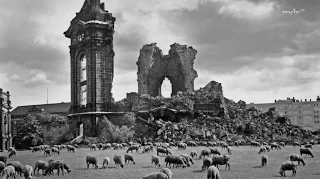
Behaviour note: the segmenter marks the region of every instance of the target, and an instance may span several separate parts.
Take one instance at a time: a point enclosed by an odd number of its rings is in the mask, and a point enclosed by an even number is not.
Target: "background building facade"
[[[61,103],[45,104],[33,105],[19,106],[14,109],[11,113],[12,123],[11,129],[12,133],[12,137],[15,137],[18,133],[20,128],[24,125],[25,121],[24,119],[28,114],[32,114],[45,112],[47,113],[54,114],[66,117],[66,119],[69,112],[71,102],[66,102],[68,103]],[[48,143],[53,142],[59,138],[60,136],[69,130],[69,125],[66,123],[61,123],[54,122],[50,123],[40,123],[40,124],[43,129],[43,135],[44,143]]]
[[[262,112],[266,112],[267,111],[272,107],[276,107],[276,110],[280,112],[282,115],[286,115],[287,116],[291,119],[291,123],[294,125],[300,126],[305,129],[312,130],[310,131],[315,131],[320,129],[320,100],[319,96],[318,96],[316,101],[309,100],[305,99],[304,101],[302,100],[298,100],[287,98],[287,100],[278,100],[273,103],[254,104],[254,103],[247,104],[247,108],[252,107],[253,107]]]
[[[0,131],[1,136],[0,141],[0,150],[2,151],[6,150],[10,147],[12,146],[12,142],[11,125],[11,114],[10,110],[12,109],[11,104],[10,98],[10,94],[7,90],[7,92],[3,92],[3,91],[0,87],[0,119],[1,121],[0,126],[1,124]]]

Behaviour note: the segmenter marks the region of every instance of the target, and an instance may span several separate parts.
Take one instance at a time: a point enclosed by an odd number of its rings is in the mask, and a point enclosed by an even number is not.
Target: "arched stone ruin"
[[[181,45],[177,43],[172,44],[168,55],[163,55],[161,49],[155,45],[157,43],[153,43],[142,46],[144,47],[140,51],[140,55],[138,60],[136,64],[138,65],[138,95],[148,94],[153,97],[155,97],[161,94],[161,86],[164,79],[168,78],[172,85],[172,95],[176,95],[180,91],[194,90],[194,81],[197,76],[198,78],[197,72],[193,68],[195,57],[197,53],[197,50],[193,49],[193,47],[185,45]]]

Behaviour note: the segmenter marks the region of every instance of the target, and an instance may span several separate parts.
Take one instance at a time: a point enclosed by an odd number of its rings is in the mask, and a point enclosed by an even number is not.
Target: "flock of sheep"
[[[117,168],[124,168],[127,163],[137,164],[133,154],[139,152],[143,153],[156,152],[156,155],[150,155],[152,166],[161,167],[161,163],[160,156],[165,156],[164,160],[165,168],[163,168],[158,172],[156,172],[143,176],[144,179],[171,179],[172,175],[171,168],[184,168],[189,167],[194,164],[194,160],[202,159],[202,170],[207,170],[207,179],[219,179],[220,175],[218,167],[220,165],[225,165],[225,169],[230,169],[229,159],[232,153],[231,148],[226,142],[203,142],[187,141],[189,142],[163,143],[158,142],[154,143],[149,142],[143,146],[141,144],[132,142],[126,143],[91,144],[89,147],[90,151],[114,149],[115,150],[126,150],[124,155],[119,154],[115,155],[112,159]],[[42,170],[42,175],[54,175],[54,170],[57,170],[57,175],[61,174],[64,175],[65,169],[68,173],[72,172],[70,166],[62,160],[56,160],[50,159],[48,162],[40,160],[36,161],[34,168],[30,165],[23,165],[18,161],[14,161],[7,163],[7,156],[0,156],[0,170],[2,178],[7,178],[19,176],[26,178],[33,178],[36,173],[39,175],[39,170]],[[279,172],[281,176],[286,176],[285,171],[292,171],[292,176],[295,176],[297,167],[301,162],[303,166],[306,164],[302,156],[303,154],[313,158],[314,156],[310,149],[312,149],[312,144],[306,144],[303,149],[300,143],[294,141],[293,146],[300,146],[300,155],[292,154],[287,158],[291,161],[281,164]],[[43,156],[50,156],[53,154],[58,154],[58,156],[63,149],[75,154],[76,150],[81,148],[77,145],[55,145],[51,146],[47,145],[42,145],[31,148],[31,152],[43,152]],[[254,141],[250,141],[251,147],[259,147],[258,154],[265,153],[261,157],[261,166],[266,166],[268,162],[267,152],[274,149],[281,150],[281,147],[286,147],[284,142],[277,143],[275,142],[269,144],[265,142],[262,143]],[[98,157],[90,155],[85,157],[87,168],[99,168],[98,161]],[[190,155],[186,154],[174,155],[170,149],[176,147],[180,150],[184,150],[188,148],[192,149]],[[111,161],[109,157],[104,157],[102,160],[102,165],[100,168],[106,169],[110,165]],[[16,155],[17,151],[11,146],[8,151],[9,152],[8,159]],[[199,146],[205,146],[198,155],[197,151],[191,148]],[[244,143],[240,141],[233,142],[234,148]],[[298,164],[295,163],[297,160]]]

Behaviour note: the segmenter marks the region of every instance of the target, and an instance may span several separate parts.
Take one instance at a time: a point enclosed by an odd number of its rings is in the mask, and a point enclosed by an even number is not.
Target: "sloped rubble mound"
[[[161,120],[150,121],[146,121],[138,126],[136,133],[137,135],[153,139],[157,138],[160,140],[164,140],[169,142],[173,140],[213,140],[217,138],[226,140],[227,141],[232,141],[240,139],[247,141],[250,140],[265,141],[269,142],[274,141],[283,141],[287,142],[294,141],[303,141],[303,139],[310,139],[312,136],[312,132],[290,124],[290,120],[288,117],[280,115],[275,108],[270,108],[269,111],[261,113],[257,110],[253,108],[246,109],[245,102],[241,101],[237,103],[224,97],[226,116],[224,117],[214,117],[207,115],[202,115],[195,119],[191,120],[186,120],[182,122],[176,123]],[[183,97],[183,93],[178,95]],[[141,132],[143,128],[144,132]]]

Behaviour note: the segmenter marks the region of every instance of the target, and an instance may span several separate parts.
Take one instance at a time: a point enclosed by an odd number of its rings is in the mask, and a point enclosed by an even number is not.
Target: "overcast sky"
[[[166,55],[170,46],[175,42],[191,46],[198,50],[194,66],[199,76],[195,81],[195,89],[199,88],[214,80],[222,83],[225,97],[235,100],[243,100],[247,102],[263,103],[272,102],[276,99],[284,99],[290,96],[299,99],[310,99],[315,100],[320,91],[320,0],[272,0],[266,1],[230,0],[106,0],[100,0],[105,3],[106,9],[116,17],[114,40],[115,60],[115,75],[113,85],[113,93],[116,101],[125,98],[127,92],[137,92],[137,69],[136,62],[139,56],[139,51],[143,45],[156,42]],[[12,106],[46,103],[46,92],[49,88],[49,103],[64,102],[70,102],[70,65],[69,48],[70,42],[62,33],[68,29],[71,20],[82,7],[84,0],[0,0],[0,87],[11,92]],[[167,96],[171,89],[169,81],[165,81],[163,90]],[[294,11],[290,14],[282,11]]]

